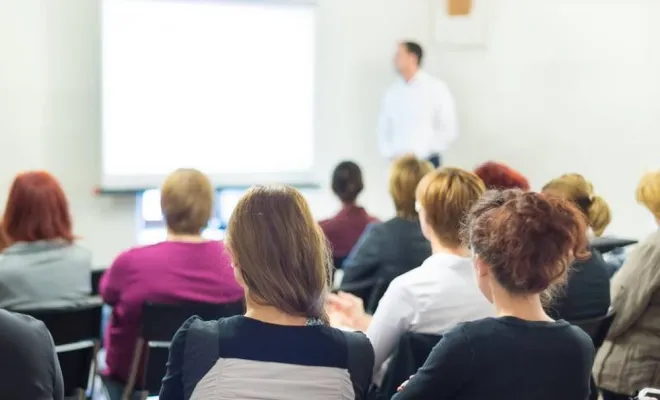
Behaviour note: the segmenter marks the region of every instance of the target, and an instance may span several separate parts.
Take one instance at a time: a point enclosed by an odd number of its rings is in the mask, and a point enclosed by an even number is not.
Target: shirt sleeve
[[[630,254],[629,258],[619,272],[615,275],[611,286],[612,296],[612,307],[615,313],[615,317],[608,333],[608,338],[613,339],[626,332],[641,316],[647,308],[654,293],[660,289],[660,251],[660,247],[652,245],[642,244]]]
[[[99,293],[105,303],[109,305],[113,306],[120,300],[121,289],[124,285],[129,267],[128,256],[129,258],[128,252],[124,252],[118,256],[108,270],[103,275],[99,284]]]
[[[383,157],[390,159],[394,156],[394,151],[392,143],[392,137],[393,133],[391,119],[391,108],[389,104],[390,91],[388,90],[383,99],[381,106],[378,123],[378,131],[379,149]]]
[[[458,136],[458,118],[454,99],[448,87],[443,83],[439,83],[436,91],[434,116],[435,114],[434,128],[435,134],[444,142],[448,144],[455,140]]]
[[[381,260],[380,255],[381,247],[379,229],[380,224],[370,224],[365,230],[343,264],[344,275],[342,280],[342,284],[352,283],[371,276],[380,266]]]
[[[470,378],[474,355],[463,326],[459,325],[458,327],[445,334],[438,344],[434,348],[425,363],[409,381],[405,388],[394,396],[391,400],[403,400],[424,399],[447,400],[456,398],[456,394],[465,386]]]
[[[180,400],[184,399],[183,368],[187,332],[190,326],[198,317],[190,317],[179,329],[174,336],[171,343],[169,351],[169,357],[166,366],[166,373],[163,379],[159,396],[159,400]]]
[[[380,369],[385,361],[389,358],[401,337],[408,331],[415,316],[417,311],[416,302],[412,294],[395,280],[388,288],[381,300],[369,326],[366,333],[374,349],[375,358],[374,367],[374,376],[377,376]]]

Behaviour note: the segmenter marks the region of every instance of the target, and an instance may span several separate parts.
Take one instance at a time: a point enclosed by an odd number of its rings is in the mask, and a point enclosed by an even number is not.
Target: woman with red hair
[[[30,309],[74,306],[80,301],[84,300],[91,292],[91,252],[75,244],[68,201],[58,181],[49,173],[42,171],[30,171],[17,175],[11,187],[2,221],[2,230],[8,245],[0,261],[0,307],[10,309]]]
[[[488,190],[520,189],[527,192],[530,188],[528,181],[521,173],[511,168],[504,164],[491,161],[479,165],[475,170],[474,173],[481,178]]]

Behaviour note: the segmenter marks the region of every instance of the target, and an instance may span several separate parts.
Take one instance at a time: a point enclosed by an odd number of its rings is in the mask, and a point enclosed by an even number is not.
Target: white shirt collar
[[[433,254],[424,261],[420,267],[431,267],[435,268],[439,265],[444,266],[450,266],[456,263],[461,261],[470,260],[469,257],[464,257],[457,255],[440,252]]]

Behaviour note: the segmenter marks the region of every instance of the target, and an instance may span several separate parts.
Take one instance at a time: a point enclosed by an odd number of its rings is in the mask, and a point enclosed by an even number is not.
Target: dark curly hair
[[[529,190],[530,186],[528,180],[519,172],[504,164],[491,161],[479,165],[475,170],[474,173],[482,179],[487,189],[496,189],[500,190],[509,189],[520,189],[525,191]]]
[[[587,224],[583,215],[574,204],[560,198],[532,192],[523,192],[517,188],[503,191],[488,191],[473,207],[467,217],[463,233],[464,238],[472,248],[473,252],[488,264],[495,279],[509,292],[515,294],[537,294],[562,284],[566,281],[568,268],[575,259],[585,259],[589,257],[587,233]]]

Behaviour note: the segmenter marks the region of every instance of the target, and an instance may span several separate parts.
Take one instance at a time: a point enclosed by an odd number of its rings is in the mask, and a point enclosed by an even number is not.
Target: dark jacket
[[[563,319],[570,322],[574,322],[598,317],[606,315],[610,306],[610,282],[607,265],[600,252],[592,248],[590,259],[574,263],[571,267],[567,284],[558,294],[547,311],[554,319]]]
[[[63,400],[63,379],[53,341],[49,332],[43,323],[29,316],[10,312],[0,309],[0,400]]]
[[[430,244],[423,235],[418,221],[396,217],[385,222],[369,225],[343,264],[344,272],[342,285],[374,277],[382,277],[389,281],[406,272],[421,265],[425,259],[431,255],[431,248]]]

